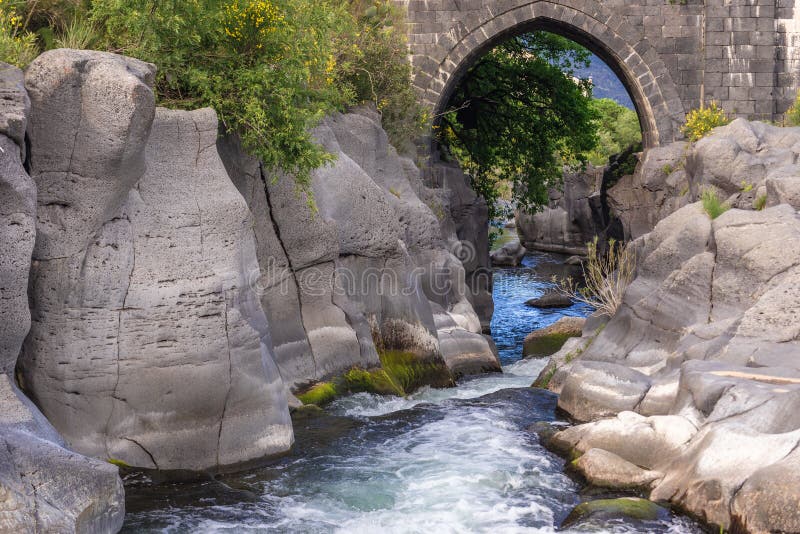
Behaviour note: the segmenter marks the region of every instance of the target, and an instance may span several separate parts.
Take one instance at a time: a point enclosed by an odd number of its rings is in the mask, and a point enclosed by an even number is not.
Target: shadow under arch
[[[619,15],[615,15],[599,4],[591,0],[579,2],[564,3],[549,1],[526,2],[501,12],[487,11],[487,16],[466,17],[474,21],[472,28],[462,21],[456,22],[450,31],[439,36],[437,44],[439,61],[427,60],[413,81],[423,100],[437,118],[445,109],[454,90],[472,65],[488,51],[510,37],[538,30],[548,31],[566,37],[587,48],[605,62],[616,74],[630,95],[639,117],[645,149],[684,138],[679,128],[686,115],[676,87],[665,65],[651,45]]]

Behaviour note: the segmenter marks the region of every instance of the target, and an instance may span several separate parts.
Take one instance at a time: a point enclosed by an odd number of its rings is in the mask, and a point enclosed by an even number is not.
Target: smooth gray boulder
[[[24,135],[30,104],[24,88],[22,72],[11,66],[0,64],[0,123],[0,251],[0,353],[0,373],[12,376],[19,352],[30,325],[27,290],[31,258],[35,240],[36,186],[23,167]]]
[[[116,215],[145,169],[145,149],[155,107],[152,89],[156,70],[154,65],[130,58],[103,52],[58,49],[44,53],[31,63],[26,71],[25,82],[32,104],[28,133],[31,147],[31,175],[39,188],[36,259],[64,258],[84,250],[104,224]]]
[[[247,203],[253,218],[257,258],[260,269],[259,276],[255,283],[269,325],[275,360],[288,391],[304,386],[318,378],[315,360],[303,320],[300,305],[300,289],[294,272],[288,258],[285,247],[279,236],[277,224],[273,218],[268,188],[271,179],[256,158],[247,154],[236,135],[221,132],[217,144],[220,156],[232,181]]]
[[[501,266],[514,267],[519,266],[527,251],[519,242],[514,241],[504,245],[500,249],[496,250],[491,253],[491,261],[493,266]]]
[[[638,489],[647,488],[654,482],[664,475],[656,471],[645,470],[613,453],[597,448],[592,448],[587,451],[571,464],[587,481],[591,486],[619,489]]]
[[[732,208],[712,221],[698,202],[684,207],[660,221],[652,231],[631,244],[638,253],[636,277],[626,290],[621,307],[603,328],[588,328],[553,357],[537,383],[562,393],[558,405],[577,421],[593,421],[558,433],[549,441],[563,453],[601,448],[641,468],[662,473],[648,496],[655,500],[667,500],[710,523],[749,532],[768,532],[771,522],[790,532],[797,516],[790,508],[800,497],[792,482],[770,486],[766,477],[780,472],[788,482],[796,479],[796,463],[788,459],[800,442],[800,332],[797,321],[800,299],[800,221],[795,207],[784,203],[760,211]],[[738,172],[763,167],[763,176],[785,165],[783,152],[796,145],[797,131],[781,132],[765,125],[737,123],[715,142],[698,143],[693,151],[729,150]],[[704,159],[703,180],[733,192],[734,173]],[[700,174],[700,166],[688,170]]]
[[[452,223],[452,230],[455,240],[448,243],[448,249],[463,264],[465,273],[466,295],[479,318],[484,333],[488,333],[494,308],[492,296],[492,273],[489,252],[488,227],[488,207],[484,199],[476,195],[470,186],[469,178],[456,164],[437,161],[436,157],[426,170],[430,174],[429,178],[437,188],[429,190],[437,194],[435,199],[430,199],[431,206],[442,208],[436,212],[444,216],[439,218],[443,231],[448,232]]]
[[[568,377],[564,383],[557,405],[579,421],[591,421],[621,412],[635,409],[642,400],[650,387],[651,381],[647,376],[626,366],[606,362],[580,361],[571,367]]]
[[[70,450],[55,430],[30,402],[19,391],[8,376],[0,374],[0,491],[0,531],[20,533],[58,532],[117,532],[122,526],[125,513],[124,491],[117,467],[109,463],[83,456]]]
[[[685,167],[689,144],[681,141],[647,149],[643,152],[634,172],[621,177],[607,189],[606,200],[609,212],[614,214],[622,227],[622,234],[627,239],[635,239],[650,232],[660,220],[693,201],[689,189],[689,179]]]
[[[146,147],[146,171],[130,185],[125,200],[78,252],[59,259],[46,256],[47,247],[36,251],[30,292],[35,311],[32,330],[20,361],[26,389],[74,449],[96,457],[119,460],[133,466],[164,470],[219,470],[287,451],[293,439],[283,382],[273,360],[267,321],[252,283],[259,278],[252,218],[245,202],[231,182],[216,151],[217,121],[215,113],[208,109],[191,112],[158,110]],[[109,153],[101,153],[103,142],[94,148],[98,160],[139,150],[124,144],[133,140],[113,137],[117,131],[128,132],[123,124],[115,124],[106,135],[111,138]],[[117,202],[117,192],[98,195],[92,213],[107,213]],[[67,242],[78,244],[70,224],[60,228]],[[57,162],[60,146],[53,146],[44,161]],[[115,192],[123,185],[114,180],[103,182]],[[43,176],[35,159],[31,160],[34,177]],[[32,153],[46,150],[33,138]],[[43,114],[33,114],[34,120],[48,121]]]

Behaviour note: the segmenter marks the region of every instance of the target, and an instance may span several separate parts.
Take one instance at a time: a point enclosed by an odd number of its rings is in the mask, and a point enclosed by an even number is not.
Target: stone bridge
[[[716,100],[731,114],[759,120],[779,120],[790,105],[797,91],[800,58],[800,13],[796,14],[792,0],[399,0],[407,9],[410,50],[414,72],[414,83],[424,101],[436,114],[443,111],[458,81],[482,54],[508,37],[533,30],[545,30],[568,37],[590,49],[613,69],[625,85],[636,107],[643,130],[645,146],[655,146],[681,138],[680,127],[688,111],[704,101]]]

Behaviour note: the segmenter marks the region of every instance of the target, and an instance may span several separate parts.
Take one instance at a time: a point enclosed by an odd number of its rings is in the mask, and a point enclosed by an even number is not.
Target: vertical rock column
[[[68,442],[80,452],[141,467],[164,470],[218,470],[287,450],[293,440],[284,388],[273,359],[266,318],[250,282],[259,278],[250,211],[228,176],[216,150],[217,118],[213,111],[155,111],[152,89],[154,66],[132,59],[96,52],[57,50],[41,55],[26,71],[26,84],[32,100],[31,137],[31,173],[40,190],[36,245],[31,287],[33,325],[20,362],[27,390]]]
[[[36,187],[22,166],[25,155],[25,134],[30,105],[21,70],[0,63],[0,251],[0,403],[0,532],[113,532],[121,527],[124,515],[123,488],[115,466],[84,457],[69,450],[55,430],[32,403],[20,393],[13,377],[18,355],[30,325],[27,290],[31,258],[36,234]]]

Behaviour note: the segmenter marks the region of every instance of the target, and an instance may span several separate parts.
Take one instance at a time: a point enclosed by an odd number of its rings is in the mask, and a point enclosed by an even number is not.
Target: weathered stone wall
[[[788,0],[719,0],[675,2],[664,0],[555,0],[541,1],[519,0],[401,0],[408,13],[408,30],[416,86],[424,102],[434,110],[441,110],[461,76],[477,57],[509,35],[530,29],[541,29],[563,34],[588,47],[612,67],[631,93],[643,125],[645,147],[668,143],[682,137],[679,127],[687,111],[698,106],[702,95],[708,100],[717,99],[728,112],[748,118],[776,120],[787,110],[797,91],[800,50],[796,45],[800,28],[793,2]]]

